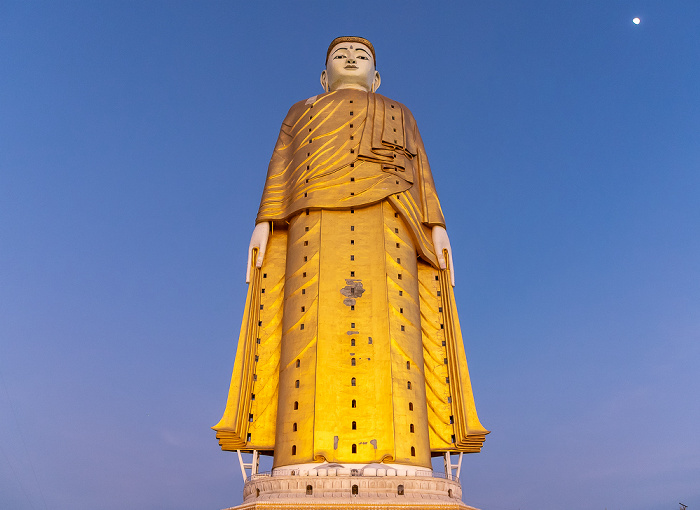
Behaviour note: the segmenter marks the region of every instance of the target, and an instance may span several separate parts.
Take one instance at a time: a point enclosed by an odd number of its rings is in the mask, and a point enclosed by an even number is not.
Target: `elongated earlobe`
[[[325,92],[329,92],[327,76],[327,74],[326,70],[323,70],[320,77],[320,82]]]
[[[377,92],[375,91],[379,88],[381,81],[380,74],[376,71],[375,72],[374,79],[372,84],[371,91],[372,92]]]

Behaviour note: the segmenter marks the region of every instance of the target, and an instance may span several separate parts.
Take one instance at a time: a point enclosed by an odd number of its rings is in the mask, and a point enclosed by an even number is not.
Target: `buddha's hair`
[[[361,43],[368,47],[371,51],[374,62],[376,69],[376,62],[377,62],[374,48],[370,41],[364,38],[355,36],[342,36],[334,39],[330,44],[327,51],[326,64],[333,48],[337,45],[344,42],[352,42]]]

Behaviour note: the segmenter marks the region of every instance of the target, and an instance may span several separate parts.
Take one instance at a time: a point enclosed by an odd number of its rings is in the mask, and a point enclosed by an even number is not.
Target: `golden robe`
[[[380,95],[353,90],[341,90],[314,97],[293,105],[284,121],[270,164],[257,219],[273,223],[263,267],[252,272],[227,405],[223,418],[214,428],[222,449],[274,451],[274,467],[320,461],[347,463],[393,462],[430,468],[432,452],[478,452],[487,433],[477,417],[448,269],[440,271],[432,245],[431,228],[445,223],[423,145],[413,116],[405,106]]]

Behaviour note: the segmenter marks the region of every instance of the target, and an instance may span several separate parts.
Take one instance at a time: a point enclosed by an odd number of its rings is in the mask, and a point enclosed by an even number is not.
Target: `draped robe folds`
[[[449,271],[439,269],[430,230],[445,224],[424,148],[414,118],[406,106],[377,94],[340,89],[294,104],[285,119],[271,160],[256,222],[270,221],[273,226],[263,266],[252,273],[224,418],[215,427],[222,450],[274,450],[275,466],[307,462],[395,462],[430,467],[430,452],[478,452],[488,431],[481,426],[475,408]]]

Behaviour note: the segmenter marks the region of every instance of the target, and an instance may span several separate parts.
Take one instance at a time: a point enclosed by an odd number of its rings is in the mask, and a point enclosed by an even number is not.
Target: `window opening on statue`
[[[358,495],[359,490],[358,489],[358,485],[352,485],[352,491],[351,489],[352,495]]]
[[[296,422],[294,422],[293,425],[293,432],[296,432],[297,431],[297,427],[298,427]]]
[[[306,488],[306,495],[312,495],[313,493],[313,489],[312,485],[307,485]]]
[[[354,408],[358,407],[357,406],[356,401],[354,398],[351,403],[351,407]]]
[[[356,444],[352,444],[352,453],[355,454],[357,453],[357,446]]]
[[[399,484],[397,490],[397,494],[400,495],[404,495],[404,486],[403,484]]]
[[[411,361],[407,361],[406,364],[406,368],[410,370],[411,367],[410,362]]]
[[[357,425],[356,421],[352,421],[352,422],[351,426],[352,430],[356,430],[357,429]]]
[[[399,296],[403,296],[403,291],[401,290],[399,290]]]
[[[351,380],[351,386],[355,387],[356,385],[356,378],[353,377]]]
[[[351,346],[355,346],[355,339],[351,339]]]
[[[304,246],[308,246],[308,241],[304,241]]]
[[[301,308],[301,312],[305,312],[305,308],[303,305]]]
[[[349,228],[351,229],[349,230],[354,231],[354,225]]]
[[[304,330],[304,324],[301,324],[300,326],[300,330]]]
[[[300,366],[300,361],[298,358],[296,361],[295,367],[296,365],[296,368],[299,368]]]
[[[255,399],[255,394],[253,393],[251,393],[251,400],[254,401]]]
[[[351,358],[351,366],[356,366],[356,358]]]
[[[355,276],[355,272],[353,271],[351,271],[350,274],[351,277],[354,277]]]
[[[402,274],[400,273],[398,273],[398,279],[401,280],[402,278]]]
[[[449,377],[446,377],[446,383],[448,383],[449,385],[450,380],[449,382]]]
[[[415,447],[412,446],[411,449],[411,456],[415,456]]]
[[[292,455],[296,455],[296,445],[293,445],[292,448]]]
[[[368,344],[373,344],[373,342],[372,337],[368,337]]]
[[[293,405],[294,410],[298,410],[298,401],[295,401]]]
[[[403,325],[401,325],[400,329],[401,331],[405,331],[405,326]]]
[[[353,261],[355,260],[354,255],[350,255],[350,260]]]
[[[351,329],[354,329],[355,327],[355,323],[351,323]]]
[[[454,419],[452,415],[449,418],[449,423],[452,424],[454,423]]]
[[[407,389],[411,389],[411,383],[409,380],[407,383]]]
[[[307,289],[302,289],[302,292],[301,292],[303,296],[305,294],[305,290]]]
[[[354,245],[354,240],[351,240],[350,243],[352,245]]]
[[[307,232],[309,231],[309,227],[307,225],[305,228],[306,233]]]
[[[354,311],[355,310],[355,306],[353,305],[351,305],[351,311]]]
[[[401,264],[401,259],[399,258],[397,258],[397,264],[401,265],[399,264]]]
[[[396,243],[396,248],[400,248],[400,243]]]
[[[448,363],[448,359],[446,358],[444,358],[444,364],[447,365]]]
[[[247,436],[247,442],[250,442],[251,440],[251,433],[248,433]]]
[[[409,411],[413,411],[413,403],[411,402],[409,402]]]
[[[403,314],[404,312],[403,313],[403,308],[400,308],[400,313]]]
[[[439,297],[441,296],[441,292],[439,289],[437,292],[437,296]]]
[[[297,380],[295,382],[295,388],[299,388],[300,384],[300,382],[301,381]]]
[[[304,256],[304,262],[307,262],[308,261],[308,257],[306,256]]]
[[[453,496],[453,494],[452,489],[448,489],[448,495],[451,499]]]
[[[250,412],[249,417],[248,421],[250,422],[253,422],[253,414],[251,413]]]
[[[452,435],[451,436],[451,441],[452,443],[456,443],[456,438],[454,434]]]
[[[414,433],[415,432],[414,425],[415,424],[410,424],[409,430],[410,428],[410,433]]]

